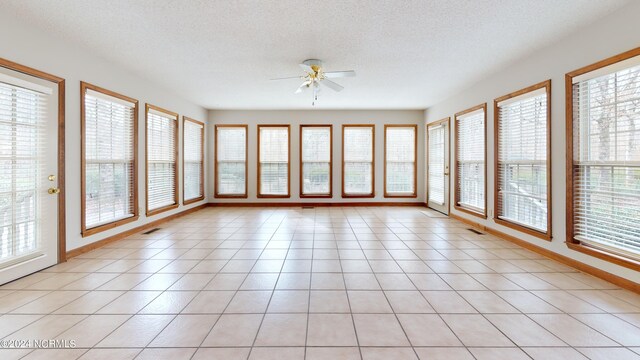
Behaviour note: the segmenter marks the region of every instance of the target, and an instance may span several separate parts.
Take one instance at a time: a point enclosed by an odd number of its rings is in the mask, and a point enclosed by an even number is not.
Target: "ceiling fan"
[[[303,80],[303,83],[299,86],[295,92],[296,94],[300,93],[309,88],[313,89],[313,100],[312,105],[314,105],[317,100],[320,89],[320,85],[325,86],[337,92],[342,91],[344,87],[329,79],[333,78],[348,77],[353,77],[356,75],[354,70],[340,71],[335,71],[325,72],[323,68],[323,64],[321,60],[313,59],[308,59],[299,64],[305,75],[270,79],[273,80],[284,80],[297,78]]]

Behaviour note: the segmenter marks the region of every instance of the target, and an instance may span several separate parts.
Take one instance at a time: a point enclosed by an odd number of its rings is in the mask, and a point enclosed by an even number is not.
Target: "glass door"
[[[427,203],[429,207],[442,213],[448,215],[449,211],[449,119],[447,118],[427,125]]]
[[[57,186],[58,142],[58,92],[57,84],[0,66],[0,285],[58,263],[58,233],[58,195],[60,191]]]

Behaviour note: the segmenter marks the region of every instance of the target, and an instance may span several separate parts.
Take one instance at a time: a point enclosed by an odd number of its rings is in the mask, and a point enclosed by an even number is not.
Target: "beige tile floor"
[[[0,287],[0,338],[4,340],[53,339],[75,341],[76,348],[36,349],[0,349],[0,359],[313,359],[449,359],[640,359],[640,296],[494,237],[474,234],[463,224],[419,207],[348,207],[342,208],[207,208],[162,225],[160,230],[147,235],[139,234],[85,254],[67,262]]]

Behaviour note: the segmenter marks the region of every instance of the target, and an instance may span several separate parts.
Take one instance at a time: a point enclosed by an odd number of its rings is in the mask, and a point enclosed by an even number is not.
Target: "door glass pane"
[[[429,183],[428,191],[429,201],[442,205],[444,205],[445,199],[445,154],[445,129],[444,125],[441,125],[429,128],[428,140],[429,144],[428,155],[429,153],[428,164],[428,185]]]
[[[39,225],[40,212],[39,191],[39,180],[42,175],[43,152],[41,137],[44,133],[46,104],[45,94],[0,82],[0,242],[0,267],[18,258],[39,251],[41,243]]]

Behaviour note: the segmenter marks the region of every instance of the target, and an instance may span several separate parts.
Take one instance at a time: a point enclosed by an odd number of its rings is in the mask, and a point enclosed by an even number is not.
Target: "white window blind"
[[[216,141],[217,161],[217,195],[246,195],[246,160],[247,130],[246,126],[240,126],[236,127],[228,126],[218,126],[216,130],[217,137]]]
[[[442,205],[445,205],[445,183],[446,179],[445,172],[445,125],[442,124],[434,126],[428,127],[428,198],[431,202]]]
[[[344,172],[343,176],[344,182],[344,194],[352,196],[365,195],[373,195],[373,181],[374,177],[373,170],[373,166],[374,126],[343,126],[343,150]]]
[[[458,206],[480,213],[484,213],[485,209],[485,116],[483,108],[463,115],[456,118],[457,126],[456,172],[457,180],[457,196]]]
[[[505,101],[498,104],[498,147],[497,162],[498,176],[497,180],[498,190],[498,201],[496,208],[498,218],[545,233],[548,225],[547,218],[548,205],[547,192],[548,185],[547,180],[547,96],[546,89],[542,88]]]
[[[152,211],[176,204],[176,145],[177,117],[166,113],[149,108],[147,115],[147,210]]]
[[[40,250],[44,235],[51,236],[51,234],[42,234],[39,225],[47,214],[42,212],[38,194],[43,192],[40,179],[44,176],[44,160],[46,128],[45,123],[51,120],[46,117],[48,95],[22,86],[21,82],[4,83],[5,79],[0,78],[0,249],[0,268],[15,263],[16,258],[30,256]]]
[[[385,128],[385,143],[386,149],[385,153],[386,171],[385,182],[386,180],[386,193],[390,195],[411,195],[415,193],[415,150],[416,128],[413,126],[400,127],[396,126]]]
[[[302,195],[329,195],[331,192],[330,180],[331,172],[331,126],[319,126],[301,126],[301,131]]]
[[[134,153],[135,115],[137,104],[90,89],[86,89],[84,96],[84,125],[85,167],[84,171],[85,193],[85,230],[137,215],[135,200],[135,158]]]
[[[203,156],[204,134],[204,124],[187,119],[184,122],[183,134],[184,154],[183,152],[184,180],[184,200],[187,201],[201,198],[204,196],[203,187],[203,181],[204,161]]]
[[[640,227],[638,223],[640,216],[640,66],[634,66],[605,72],[601,69],[591,77],[587,74],[573,84],[574,194],[574,237],[581,242],[636,258],[640,258]]]
[[[270,196],[285,196],[289,195],[289,126],[280,126],[276,127],[270,126],[259,126],[259,171],[260,183],[259,194]]]

